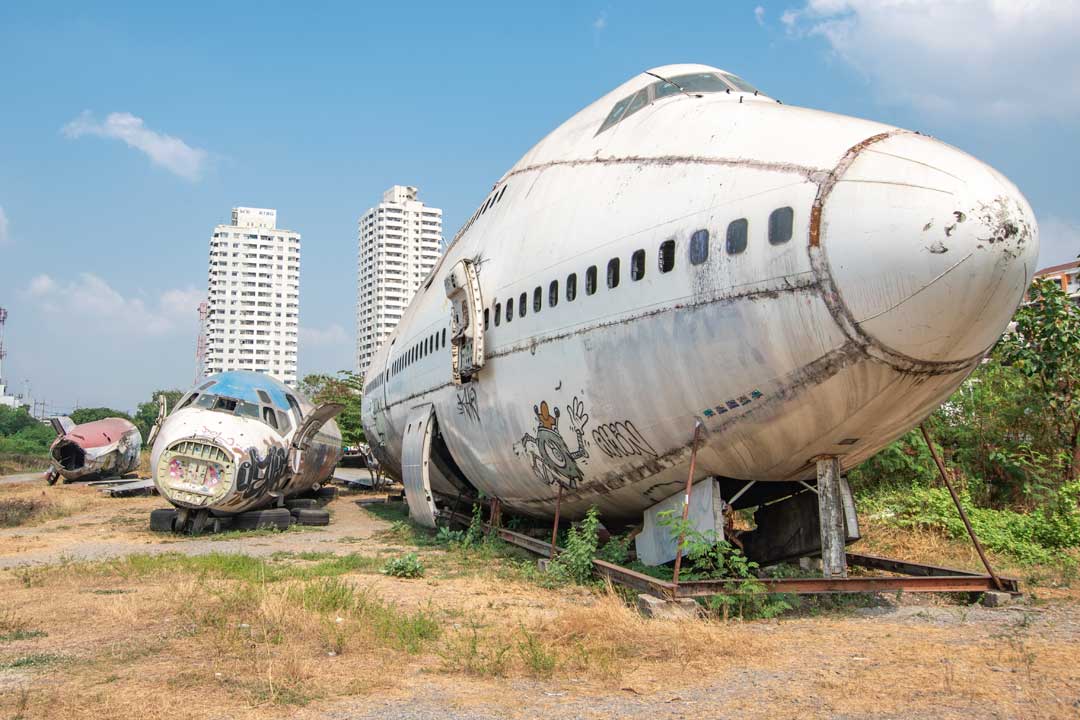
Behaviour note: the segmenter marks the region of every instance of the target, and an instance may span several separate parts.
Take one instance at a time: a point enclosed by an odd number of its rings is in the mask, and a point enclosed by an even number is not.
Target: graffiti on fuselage
[[[285,475],[287,463],[287,452],[281,447],[277,446],[268,450],[265,457],[260,457],[255,447],[249,448],[249,455],[239,467],[237,471],[236,482],[236,492],[242,499],[250,499],[276,489]]]
[[[459,415],[463,415],[470,420],[481,423],[478,405],[476,390],[472,385],[467,385],[456,392],[457,407]]]
[[[645,456],[658,457],[658,453],[636,428],[632,421],[628,420],[600,425],[592,431],[592,437],[597,446],[609,457],[614,459],[638,456]]]
[[[557,484],[573,490],[584,476],[577,461],[583,461],[589,457],[585,442],[585,427],[590,417],[584,410],[584,403],[575,396],[566,408],[571,430],[575,434],[577,450],[571,451],[559,428],[560,410],[556,407],[551,411],[545,400],[533,408],[537,424],[536,435],[525,434],[521,441],[522,448],[530,455],[531,469],[537,478],[551,485]]]

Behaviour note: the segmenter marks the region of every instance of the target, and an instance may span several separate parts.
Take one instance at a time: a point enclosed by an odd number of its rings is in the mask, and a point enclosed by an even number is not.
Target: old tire
[[[338,495],[338,488],[333,486],[322,486],[317,492],[318,500],[323,503],[328,503],[336,499]]]
[[[238,529],[276,529],[283,530],[288,529],[294,519],[287,508],[273,508],[240,513],[234,517],[233,528]]]
[[[329,524],[330,520],[330,516],[327,510],[319,508],[299,508],[292,511],[298,524],[309,526],[325,526]]]
[[[152,509],[150,516],[150,530],[157,532],[172,532],[174,523],[176,516],[176,510],[173,508]]]
[[[285,501],[286,507],[291,510],[303,508],[313,508],[318,506],[318,500],[314,498],[293,498]]]

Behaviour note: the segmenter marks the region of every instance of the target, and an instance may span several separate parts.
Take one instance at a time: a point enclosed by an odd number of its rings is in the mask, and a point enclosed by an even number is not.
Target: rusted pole
[[[561,502],[563,487],[561,482],[557,482],[558,486],[558,490],[552,534],[551,544],[549,558],[554,559],[556,546],[557,534],[559,525]]]
[[[949,479],[943,461],[939,458],[924,423],[921,423],[919,427],[943,481],[947,488],[979,556],[988,573],[993,580],[996,587],[1001,591],[1006,591],[1004,585],[992,567],[986,555],[983,547],[978,539],[964,510],[960,500]]]
[[[689,506],[696,463],[696,457],[700,436],[703,426],[700,420],[696,420],[693,435],[690,464],[683,505],[682,519],[674,563],[673,583],[676,587],[679,582],[679,578],[686,523],[688,519]]]

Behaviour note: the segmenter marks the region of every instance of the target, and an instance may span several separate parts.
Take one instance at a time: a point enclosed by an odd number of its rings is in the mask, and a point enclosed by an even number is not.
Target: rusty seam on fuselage
[[[985,354],[986,349],[970,357],[953,361],[931,361],[917,359],[894,350],[878,340],[861,328],[845,302],[833,278],[826,254],[821,245],[821,227],[824,204],[834,188],[862,151],[874,144],[900,134],[910,134],[907,130],[896,129],[866,138],[850,148],[824,180],[819,183],[817,193],[811,209],[808,248],[810,262],[827,309],[844,334],[868,355],[901,372],[924,374],[950,374],[973,366]]]

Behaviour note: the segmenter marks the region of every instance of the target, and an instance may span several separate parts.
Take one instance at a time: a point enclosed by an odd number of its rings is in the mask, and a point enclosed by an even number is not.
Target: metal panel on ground
[[[402,479],[411,519],[422,525],[434,528],[436,511],[429,478],[429,460],[432,436],[435,426],[435,417],[432,404],[425,404],[412,409],[409,413],[403,435],[402,456]]]

